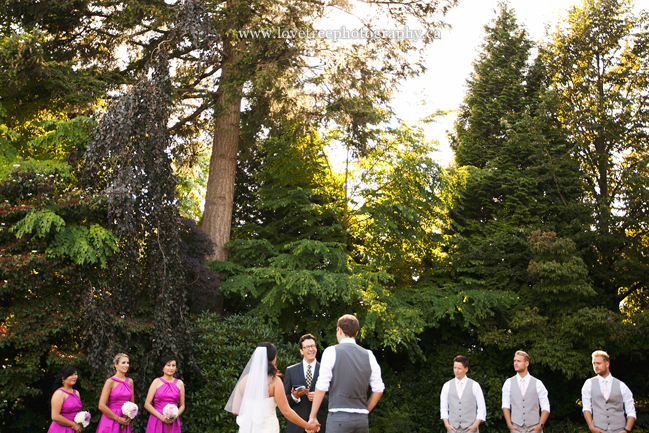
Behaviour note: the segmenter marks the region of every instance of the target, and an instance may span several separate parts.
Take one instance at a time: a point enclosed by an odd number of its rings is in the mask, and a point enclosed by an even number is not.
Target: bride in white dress
[[[226,405],[225,410],[237,415],[237,423],[239,427],[239,433],[279,433],[279,423],[276,413],[276,406],[289,421],[310,431],[315,431],[319,430],[319,424],[310,424],[299,416],[295,411],[290,408],[281,379],[275,366],[277,351],[276,347],[271,343],[266,342],[260,344],[256,349],[243,372]]]

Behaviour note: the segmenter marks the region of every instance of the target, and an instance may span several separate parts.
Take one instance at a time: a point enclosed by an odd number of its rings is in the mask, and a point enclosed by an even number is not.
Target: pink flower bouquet
[[[125,416],[132,420],[134,418],[138,415],[138,406],[132,402],[128,401],[123,404],[121,409],[124,416]],[[120,428],[124,428],[123,424]]]
[[[163,415],[166,419],[174,419],[178,417],[179,410],[177,406],[173,404],[167,404],[163,409],[162,413]],[[172,424],[168,424],[168,427],[171,428]]]
[[[90,422],[91,418],[91,416],[89,412],[85,411],[81,411],[76,414],[74,418],[74,422],[81,425],[84,428],[88,426]]]

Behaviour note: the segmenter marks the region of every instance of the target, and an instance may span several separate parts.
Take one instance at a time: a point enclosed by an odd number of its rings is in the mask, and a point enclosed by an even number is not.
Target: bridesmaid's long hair
[[[277,355],[277,349],[275,345],[269,342],[263,342],[257,347],[264,347],[267,349],[268,367],[268,375],[270,378],[274,378],[278,375],[278,371],[275,365],[271,361],[275,359]]]
[[[52,393],[59,389],[63,386],[63,381],[69,377],[74,375],[77,371],[76,367],[72,365],[66,365],[61,368],[58,374],[57,374],[52,387]]]

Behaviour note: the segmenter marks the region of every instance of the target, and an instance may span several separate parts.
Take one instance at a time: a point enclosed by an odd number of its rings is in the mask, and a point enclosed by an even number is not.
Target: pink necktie
[[[607,381],[605,380],[604,379],[602,389],[602,393],[606,401],[607,400],[609,399],[609,391],[607,385]]]
[[[525,385],[524,378],[523,380],[522,378],[520,387],[521,395],[524,395],[525,393],[525,387],[524,383]]]
[[[458,397],[461,398],[463,393],[463,384],[464,383],[460,382],[458,384]]]

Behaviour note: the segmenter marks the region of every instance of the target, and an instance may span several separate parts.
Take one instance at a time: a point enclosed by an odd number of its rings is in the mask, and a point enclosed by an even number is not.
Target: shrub
[[[232,316],[225,319],[213,313],[203,313],[194,321],[194,354],[199,369],[189,373],[186,383],[186,411],[182,418],[183,431],[189,433],[217,433],[238,431],[234,415],[223,410],[231,393],[248,361],[258,344],[265,341],[273,342],[278,348],[277,368],[283,372],[287,366],[299,361],[299,351],[295,343],[287,344],[279,342],[278,332],[258,318],[243,316]],[[285,420],[280,416],[280,422],[284,431]]]

